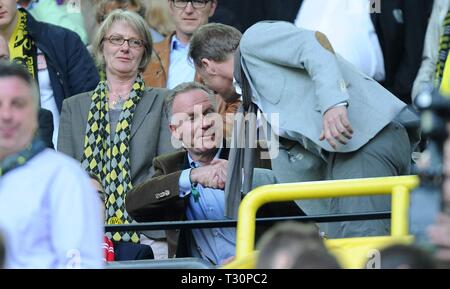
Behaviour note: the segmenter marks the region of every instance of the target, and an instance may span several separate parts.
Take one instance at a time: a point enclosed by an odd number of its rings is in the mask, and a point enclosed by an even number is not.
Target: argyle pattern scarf
[[[88,116],[85,138],[84,152],[82,159],[82,167],[90,173],[95,174],[102,181],[107,197],[106,205],[107,215],[107,224],[127,224],[132,222],[125,209],[125,194],[132,189],[130,162],[130,148],[129,148],[131,129],[131,124],[136,107],[142,97],[145,87],[141,75],[138,75],[130,93],[128,100],[124,103],[115,132],[114,138],[112,140],[110,128],[108,98],[106,81],[101,81],[93,93],[90,109]],[[117,232],[113,235],[107,233],[108,237],[116,241],[131,241],[135,243],[139,243],[139,237],[136,232]]]

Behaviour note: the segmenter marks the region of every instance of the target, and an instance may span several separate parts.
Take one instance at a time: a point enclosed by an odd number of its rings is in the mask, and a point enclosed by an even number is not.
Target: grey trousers
[[[410,143],[406,129],[400,124],[393,122],[380,131],[373,139],[357,151],[349,153],[330,153],[328,159],[326,179],[331,180],[358,178],[365,178],[391,176],[406,175],[410,173],[411,165],[411,155],[412,155]],[[331,238],[366,236],[386,235],[390,233],[390,220],[375,220],[373,221],[363,221],[349,222],[329,223],[324,226],[325,233]],[[336,198],[328,200],[328,209],[331,214],[374,212],[390,210],[391,196],[388,195],[384,196]]]
[[[299,143],[288,148],[281,146],[279,154],[276,158],[272,159],[272,168],[279,183],[345,179],[379,177],[405,175],[410,173],[411,161],[411,147],[407,132],[401,124],[393,122],[382,130],[370,141],[357,151],[349,153],[328,153],[327,162],[303,148]],[[374,196],[372,197],[357,197],[309,200],[300,200],[296,201],[300,208],[308,215],[359,213],[373,212],[390,210],[390,196]],[[320,229],[331,238],[383,235],[389,234],[390,226],[389,220],[342,222],[335,223],[319,224]]]

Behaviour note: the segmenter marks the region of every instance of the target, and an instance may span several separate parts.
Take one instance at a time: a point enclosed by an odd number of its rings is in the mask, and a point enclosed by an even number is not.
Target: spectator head
[[[179,85],[173,89],[166,99],[166,107],[170,122],[169,127],[173,138],[181,142],[184,148],[186,148],[191,154],[199,156],[216,149],[222,141],[222,135],[223,127],[221,118],[216,112],[214,93],[201,84],[193,82],[188,82]]]
[[[172,17],[169,13],[169,9],[167,4],[167,0],[151,0],[148,4],[146,16],[146,20],[149,25],[161,34],[166,36],[172,33],[175,29]]]
[[[306,251],[299,255],[294,262],[290,268],[293,269],[341,269],[341,266],[333,255],[323,248],[315,249]]]
[[[101,25],[93,45],[95,58],[99,67],[105,70],[113,70],[119,73],[126,74],[131,74],[144,71],[151,58],[152,48],[152,40],[147,23],[137,14],[133,12],[121,10],[116,10],[109,14]]]
[[[401,245],[396,245],[383,249],[380,253],[381,267],[379,268],[384,269],[432,269],[436,268],[436,263],[430,255],[418,248],[413,246]]]
[[[7,41],[0,35],[0,62],[1,60],[8,61],[9,59],[9,50]]]
[[[325,267],[322,264],[329,264],[331,268],[336,268],[336,262],[327,262],[332,257],[328,257],[326,261],[321,262],[321,266],[317,265],[318,259],[328,253],[320,236],[318,228],[313,224],[305,224],[293,222],[284,222],[275,226],[263,235],[257,246],[260,252],[257,263],[257,269],[287,269],[297,267],[309,268],[310,265],[303,261],[302,257],[306,252],[313,251],[316,253],[310,255],[306,255],[306,260],[314,259],[315,263],[310,266]]]
[[[239,45],[240,40],[242,36],[241,32],[233,27],[227,25],[215,23],[211,23],[200,27],[193,35],[190,42],[190,49],[189,54],[195,65],[197,71],[205,85],[216,92],[226,101],[234,101],[237,97],[233,84],[234,54]]]
[[[16,0],[0,0],[0,11],[1,15],[0,20],[0,31],[5,31],[9,34],[12,34],[12,30],[15,26],[18,20],[18,17],[16,4]]]
[[[210,17],[214,14],[217,4],[217,0],[168,0],[169,8],[169,12],[173,19],[175,26],[176,30],[176,34],[178,38],[181,42],[187,43],[194,32],[201,26],[208,23]]]
[[[140,0],[102,0],[97,4],[96,20],[98,24],[101,24],[107,17],[111,12],[117,9],[127,10],[130,11],[135,12],[145,19],[146,12],[146,8]]]
[[[25,148],[32,141],[38,125],[37,119],[38,103],[39,95],[35,81],[27,71],[21,66],[17,64],[12,64],[4,61],[0,61],[0,159],[4,159],[7,156],[15,153]]]

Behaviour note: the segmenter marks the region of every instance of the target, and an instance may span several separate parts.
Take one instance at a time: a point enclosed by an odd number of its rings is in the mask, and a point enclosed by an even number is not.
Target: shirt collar
[[[181,50],[186,49],[190,46],[182,43],[176,36],[176,34],[174,34],[171,41],[171,50]]]
[[[189,151],[188,154],[188,159],[189,165],[191,168],[195,168],[200,167],[200,163],[193,161],[193,159],[191,157]],[[216,155],[215,155],[214,159],[219,159],[220,153],[221,155],[222,148],[219,148],[217,151]]]

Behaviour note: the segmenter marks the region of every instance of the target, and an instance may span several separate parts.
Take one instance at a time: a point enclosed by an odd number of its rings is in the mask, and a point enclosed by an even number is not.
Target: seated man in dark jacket
[[[54,145],[52,139],[53,131],[54,133],[53,117],[52,113],[48,110],[41,108],[40,107],[38,114],[38,133],[41,139],[45,144],[48,148],[54,148]]]
[[[0,12],[2,16],[0,20],[0,34],[9,44],[9,53],[11,61],[24,65],[32,76],[39,82],[40,96],[40,106],[52,112],[54,129],[53,142],[56,146],[59,126],[59,118],[63,100],[73,95],[92,90],[96,87],[99,80],[98,74],[93,61],[83,43],[76,33],[64,28],[37,21],[25,10],[17,8],[15,0],[1,0],[0,5]]]
[[[176,87],[167,99],[166,108],[171,111],[171,122],[169,126],[173,137],[181,142],[185,150],[157,157],[153,162],[156,173],[150,180],[141,184],[128,193],[126,200],[126,209],[133,219],[140,221],[210,220],[219,220],[224,219],[224,211],[225,199],[223,190],[226,182],[228,159],[228,149],[221,147],[222,139],[222,122],[220,118],[212,104],[215,96],[208,88],[196,83],[185,83]],[[202,258],[218,265],[226,261],[235,254],[236,236],[236,228],[213,228],[215,229],[192,230],[192,237],[185,231],[180,234],[176,232],[167,232],[169,247],[169,256],[173,257],[175,251],[178,257],[185,256],[193,256]],[[266,215],[271,211],[279,215],[298,215],[303,214],[293,202],[287,202],[264,208],[259,212]],[[253,181],[254,186],[273,183],[277,180],[269,169],[255,169]],[[265,167],[259,161],[254,167]]]

